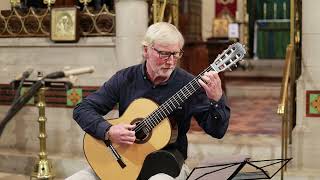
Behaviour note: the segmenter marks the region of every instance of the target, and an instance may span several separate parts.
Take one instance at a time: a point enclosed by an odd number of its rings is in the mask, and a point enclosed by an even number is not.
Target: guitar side
[[[151,134],[148,140],[141,144],[134,143],[133,145],[125,145],[113,144],[114,147],[120,155],[123,161],[127,165],[122,169],[116,160],[113,156],[109,148],[105,145],[103,141],[97,139],[86,133],[84,137],[83,144],[84,152],[87,160],[90,165],[97,175],[102,179],[114,180],[119,179],[136,179],[139,174],[146,156],[152,152],[163,148],[170,141],[171,135],[171,127],[170,122],[167,118],[162,121],[153,129]],[[119,118],[108,121],[110,123],[114,125],[124,123],[129,124],[136,119],[144,118],[151,114],[154,110],[158,108],[157,104],[150,100],[141,98],[132,102],[127,109],[123,115]]]

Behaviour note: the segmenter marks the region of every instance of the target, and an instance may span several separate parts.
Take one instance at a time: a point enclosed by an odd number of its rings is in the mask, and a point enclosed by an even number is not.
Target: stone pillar
[[[310,104],[306,100],[306,92],[309,91],[320,90],[320,82],[319,78],[320,74],[319,50],[320,32],[320,24],[315,23],[315,17],[320,17],[320,11],[313,11],[314,7],[320,6],[320,1],[314,0],[309,1],[302,1],[302,65],[301,69],[302,73],[297,82],[297,96],[296,101],[297,105],[296,122],[296,126],[293,130],[292,144],[293,168],[294,169],[301,174],[307,174],[313,177],[319,177],[313,179],[318,179],[320,176],[319,166],[320,162],[320,143],[319,139],[320,135],[320,117],[307,117],[306,106]]]
[[[0,10],[10,10],[11,8],[10,1],[9,0],[7,1],[0,1]]]
[[[118,68],[121,69],[132,65],[137,64],[142,62],[142,46],[141,42],[148,25],[148,3],[144,0],[116,0],[115,4],[116,16],[116,57],[118,64]]]
[[[209,0],[202,0],[202,38],[205,42],[208,38],[212,37],[212,34],[213,20],[215,17],[215,1]]]

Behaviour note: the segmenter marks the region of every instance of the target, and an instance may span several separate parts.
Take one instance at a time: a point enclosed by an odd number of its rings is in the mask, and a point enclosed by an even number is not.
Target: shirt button
[[[216,104],[215,106],[217,109],[218,105],[218,104]]]
[[[214,118],[215,119],[217,119],[216,115]]]

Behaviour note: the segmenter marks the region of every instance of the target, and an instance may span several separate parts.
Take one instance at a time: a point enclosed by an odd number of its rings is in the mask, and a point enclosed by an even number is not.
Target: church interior
[[[0,7],[0,180],[51,179],[63,179],[88,166],[83,150],[83,139],[84,133],[72,117],[73,108],[87,96],[120,69],[143,62],[141,40],[148,26],[157,22],[164,21],[175,25],[182,33],[185,39],[184,55],[177,65],[196,76],[215,61],[216,57],[233,43],[240,42],[245,48],[247,52],[243,60],[237,64],[237,68],[219,73],[231,113],[228,131],[222,139],[214,139],[205,134],[193,118],[188,135],[189,144],[187,164],[192,170],[206,161],[224,160],[246,156],[249,162],[262,163],[271,179],[306,180],[320,180],[320,143],[316,140],[320,135],[320,82],[317,78],[320,74],[318,57],[320,36],[320,25],[314,21],[320,16],[320,12],[315,9],[320,4],[319,0],[126,0],[0,0]],[[260,169],[244,166],[235,179],[241,179],[247,175],[254,179],[262,178]],[[70,76],[62,77],[37,84],[41,78],[49,74],[62,71],[73,72]],[[116,118],[119,114],[116,106],[105,118]],[[72,69],[81,69],[76,72]]]

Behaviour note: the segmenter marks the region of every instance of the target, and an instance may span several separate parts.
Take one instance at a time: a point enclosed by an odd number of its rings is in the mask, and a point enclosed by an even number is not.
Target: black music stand
[[[270,179],[286,165],[292,158],[286,159],[274,159],[268,160],[250,161],[250,157],[242,155],[243,156],[230,156],[226,158],[214,159],[209,160],[202,162],[199,166],[194,168],[188,176],[187,180],[210,180],[214,179],[221,180],[240,180],[263,179]],[[281,166],[275,172],[271,174],[266,168],[274,165],[281,163]],[[242,172],[243,168],[248,166],[255,169],[246,172]],[[264,165],[257,165],[262,164]]]

